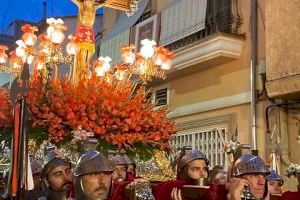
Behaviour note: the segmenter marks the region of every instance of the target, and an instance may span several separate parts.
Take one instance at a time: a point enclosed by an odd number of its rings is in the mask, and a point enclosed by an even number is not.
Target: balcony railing
[[[241,18],[238,13],[233,15],[232,8],[232,0],[208,0],[207,5],[205,23],[205,28],[199,31],[181,39],[174,42],[165,46],[169,49],[173,51],[178,51],[181,49],[199,41],[213,34],[221,32],[235,35],[239,35],[239,30],[241,23]]]

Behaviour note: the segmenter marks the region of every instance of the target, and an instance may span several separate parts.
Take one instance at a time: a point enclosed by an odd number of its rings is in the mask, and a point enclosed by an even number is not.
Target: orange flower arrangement
[[[11,103],[9,99],[9,91],[3,88],[0,88],[0,123],[0,129],[6,127],[11,127],[12,125],[12,107]]]
[[[49,88],[47,89],[39,77],[32,79],[32,86],[37,89],[27,94],[27,98],[31,116],[34,121],[33,126],[43,126],[48,132],[52,140],[58,143],[68,136],[79,127],[88,132],[93,132],[95,137],[103,140],[117,148],[130,148],[135,146],[136,144],[149,145],[155,148],[167,149],[169,146],[169,136],[175,133],[176,129],[174,122],[166,117],[167,109],[153,110],[153,105],[146,101],[145,93],[142,88],[136,92],[134,96],[131,96],[133,85],[130,81],[118,81],[116,80],[108,82],[94,75],[88,80],[82,80],[79,86],[75,87],[65,80],[50,80]]]

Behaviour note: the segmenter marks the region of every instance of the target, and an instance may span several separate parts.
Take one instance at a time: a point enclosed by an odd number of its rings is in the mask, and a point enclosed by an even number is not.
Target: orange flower
[[[165,147],[168,142],[169,136],[176,131],[175,124],[171,120],[166,117],[167,109],[153,110],[153,105],[146,101],[145,92],[138,90],[135,96],[131,96],[133,86],[131,82],[127,81],[113,81],[109,83],[103,79],[99,79],[94,75],[88,80],[83,79],[77,87],[72,86],[69,82],[64,80],[50,81],[51,88],[46,91],[42,81],[38,81],[39,77],[35,77],[31,84],[37,89],[28,93],[28,101],[34,125],[42,126],[48,130],[50,136],[54,142],[59,142],[73,130],[75,130],[80,125],[87,131],[92,131],[98,139],[103,139],[119,148],[129,148],[137,143],[141,143],[158,147],[161,145]]]

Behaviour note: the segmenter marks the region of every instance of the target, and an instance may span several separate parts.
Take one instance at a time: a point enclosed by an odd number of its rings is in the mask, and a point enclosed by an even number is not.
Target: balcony
[[[182,76],[182,72],[186,71],[189,73],[194,70],[199,70],[199,68],[208,67],[226,63],[239,58],[242,52],[244,41],[244,37],[238,34],[241,23],[241,19],[238,13],[233,14],[233,8],[237,5],[232,5],[232,0],[200,0],[196,1],[190,0],[182,0],[176,2],[164,10],[138,23],[134,26],[119,34],[102,42],[100,49],[100,54],[110,56],[114,58],[113,60],[120,60],[119,46],[123,44],[134,43],[139,49],[139,44],[141,40],[147,38],[155,40],[160,44],[165,46],[176,53],[174,60],[174,69],[169,73],[169,77],[176,76],[178,70]]]
[[[238,13],[233,15],[231,0],[208,0],[207,4],[205,20],[205,27],[198,31],[165,46],[175,52],[176,56],[173,60],[174,64],[174,68],[170,76],[176,76],[176,72],[180,70],[181,75],[183,71],[192,71],[200,68],[213,66],[229,62],[239,58],[242,52],[243,45],[245,40],[243,36],[239,35],[239,30],[241,23],[241,19]]]

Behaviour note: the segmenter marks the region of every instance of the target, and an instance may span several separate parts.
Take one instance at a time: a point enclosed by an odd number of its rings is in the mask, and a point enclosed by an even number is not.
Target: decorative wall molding
[[[248,103],[252,100],[251,99],[250,91],[242,93],[241,93],[230,96],[219,98],[214,99],[207,101],[197,103],[179,107],[175,108],[174,110],[169,113],[168,117],[173,118],[199,113],[212,110],[228,107],[243,104]]]

